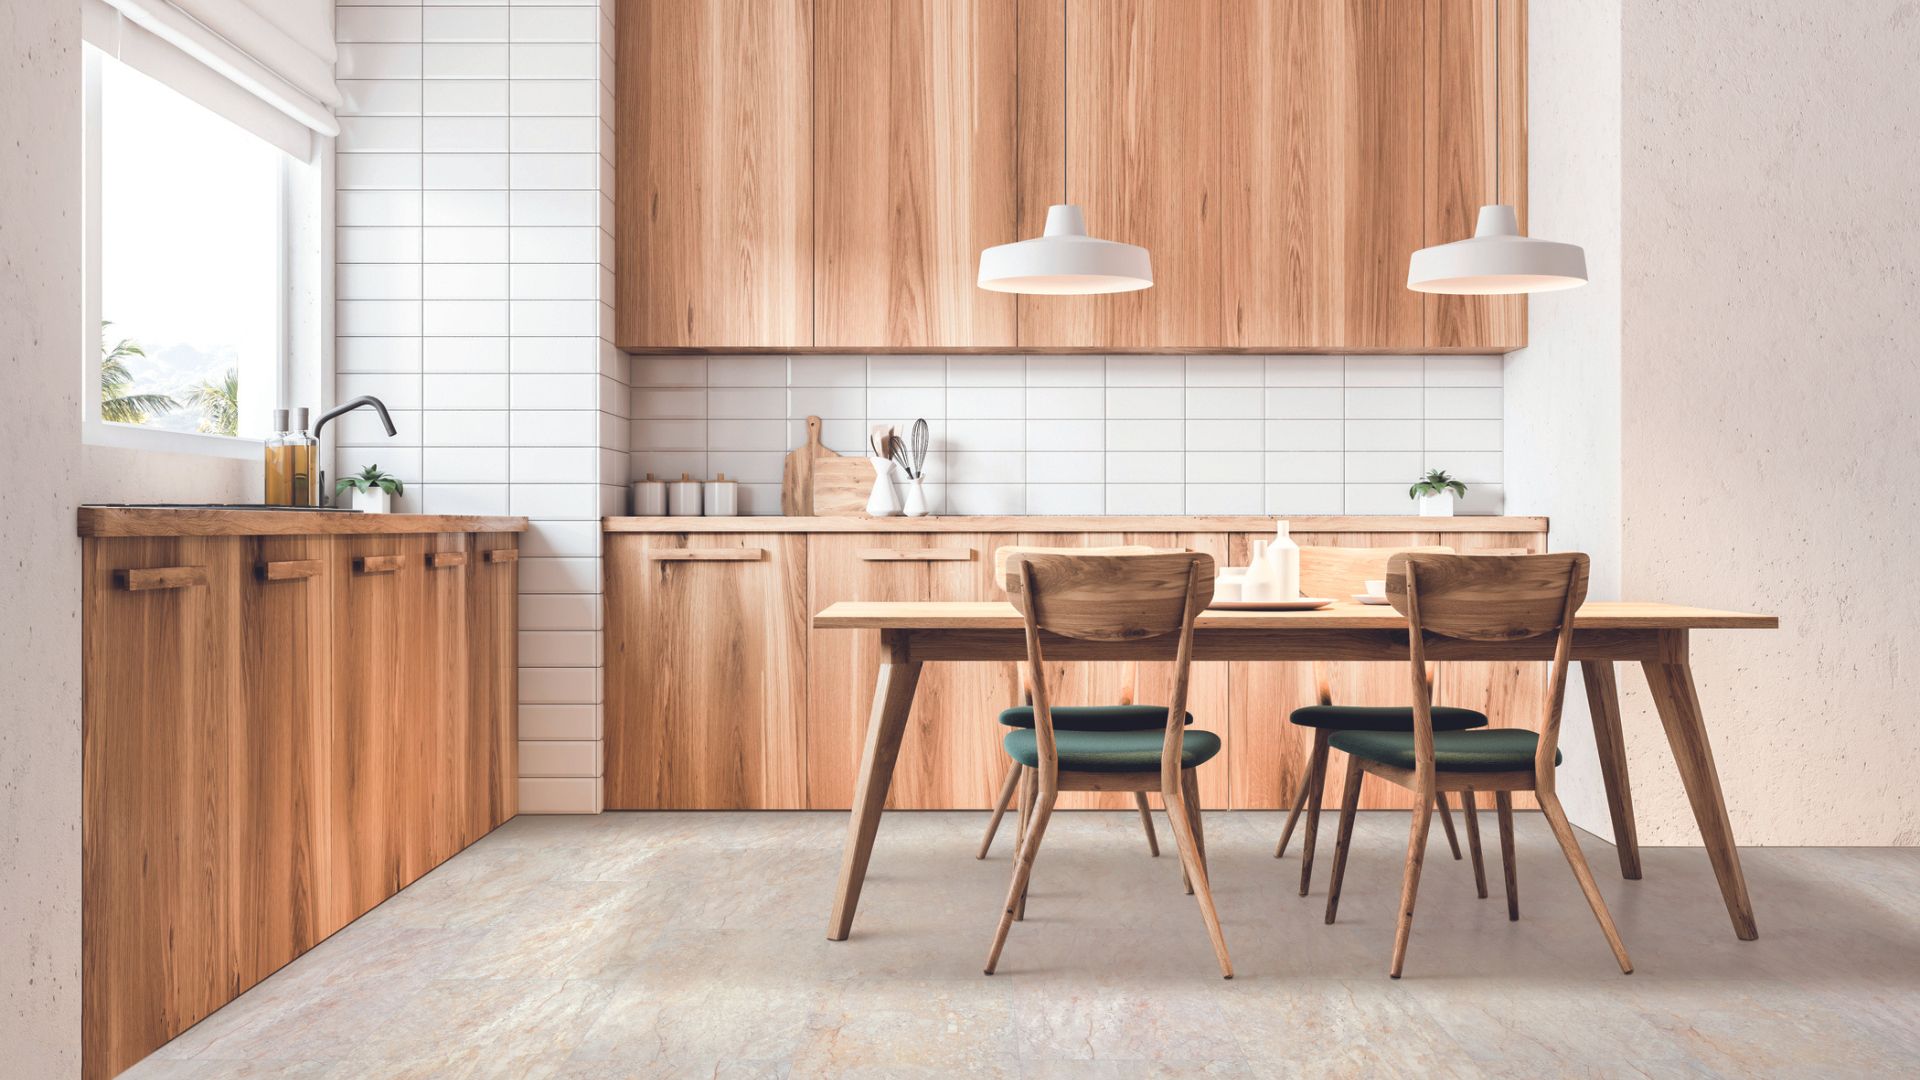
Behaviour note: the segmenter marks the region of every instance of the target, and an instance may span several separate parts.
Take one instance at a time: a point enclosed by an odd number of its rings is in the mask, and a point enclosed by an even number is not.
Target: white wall
[[[1695,634],[1697,678],[1737,838],[1748,844],[1920,844],[1920,725],[1913,714],[1920,695],[1920,607],[1912,599],[1920,510],[1920,367],[1913,354],[1920,337],[1920,144],[1913,127],[1920,110],[1920,18],[1910,3],[1876,0],[1841,5],[1770,2],[1735,15],[1723,7],[1626,0],[1624,24],[1622,437],[1623,573],[1628,594],[1779,613],[1780,631]],[[1643,838],[1652,843],[1696,843],[1696,832],[1655,721],[1644,708],[1629,717],[1628,743]]]
[[[1447,468],[1470,485],[1464,513],[1502,513],[1501,360],[1491,356],[888,356],[633,356],[632,474],[664,477],[725,475],[742,481],[743,513],[778,514],[783,454],[804,441],[806,416],[821,415],[825,445],[844,454],[863,452],[868,424],[896,423],[904,434],[916,418],[928,419],[932,437],[926,492],[933,512],[959,514],[1403,514],[1413,512],[1406,489],[1426,468]]]

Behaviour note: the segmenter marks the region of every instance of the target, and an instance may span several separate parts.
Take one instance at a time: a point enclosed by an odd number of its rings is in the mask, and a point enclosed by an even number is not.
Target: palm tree
[[[180,407],[169,395],[155,393],[129,394],[133,379],[127,360],[129,356],[146,356],[140,344],[123,338],[108,351],[104,330],[111,325],[110,321],[103,321],[101,378],[102,418],[110,422],[136,424],[145,424],[150,414],[171,412]]]
[[[236,435],[239,411],[237,370],[230,368],[219,382],[205,381],[188,393],[187,404],[201,410],[200,431],[231,436]]]

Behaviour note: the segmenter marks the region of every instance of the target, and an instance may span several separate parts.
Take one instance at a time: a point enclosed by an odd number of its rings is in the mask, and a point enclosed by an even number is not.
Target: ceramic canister
[[[683,473],[682,479],[668,484],[668,516],[702,516],[703,484],[692,479],[690,474]]]
[[[668,508],[667,483],[655,479],[649,472],[644,480],[634,481],[631,485],[632,492],[633,514],[637,516],[666,516]]]
[[[739,512],[739,485],[737,481],[728,479],[720,472],[715,479],[704,484],[704,516],[737,516]]]

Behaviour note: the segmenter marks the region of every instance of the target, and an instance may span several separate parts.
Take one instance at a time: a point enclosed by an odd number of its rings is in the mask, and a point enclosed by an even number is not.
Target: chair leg
[[[1457,836],[1446,794],[1442,791],[1435,791],[1435,800],[1453,859],[1459,861],[1462,857],[1462,851]]]
[[[1282,858],[1304,807],[1311,785],[1311,769],[1303,771],[1300,784],[1275,851],[1275,858]]]
[[[1181,857],[1185,865],[1223,976],[1230,980],[1233,976],[1232,967],[1200,852],[1200,845],[1184,798],[1163,790],[1163,798]]]
[[[1016,918],[1016,908],[1022,904],[1030,878],[1031,869],[1054,805],[1054,797],[1050,795],[1037,799],[1029,827],[1024,831],[1015,862],[1009,891],[984,968],[984,974],[993,974],[1012,923]]]
[[[1350,844],[1353,823],[1365,774],[1361,768],[1359,759],[1348,755],[1339,821],[1335,855],[1329,886],[1325,922],[1331,926],[1335,921]]]
[[[1477,894],[1480,899],[1488,898],[1488,891],[1482,855],[1482,848],[1477,816],[1477,794],[1471,790],[1466,790],[1461,793],[1470,853]]]
[[[1556,794],[1550,791],[1536,791],[1537,799],[1605,936],[1623,974],[1631,974],[1633,969],[1628,954],[1571,827]]]
[[[1298,894],[1303,897],[1308,895],[1317,835],[1317,828],[1324,792],[1330,733],[1324,730],[1316,730],[1309,770],[1310,787],[1306,807],[1306,824],[1303,838],[1302,865]]]
[[[1135,792],[1134,796],[1136,805],[1146,837],[1151,856],[1157,858],[1160,852],[1148,802],[1144,792]]]
[[[1194,769],[1183,770],[1183,794],[1200,864],[1205,871],[1207,865],[1205,832],[1197,785],[1197,776]]]
[[[1433,809],[1433,799],[1421,798],[1413,811],[1405,871],[1393,953],[1389,974],[1393,978],[1401,978],[1410,933],[1419,880]]]
[[[1498,819],[1509,920],[1517,922],[1519,915],[1517,900],[1517,881],[1511,798],[1507,791],[1496,791],[1495,796],[1496,810]]]
[[[1018,822],[1020,838],[1024,838],[1030,830],[1035,801],[1037,796],[1037,770],[1021,766],[1022,777],[1019,795],[1019,809]],[[1015,918],[1023,921],[1026,904],[1026,895],[1023,889],[1016,906]],[[1016,852],[1020,844],[1023,840],[1016,843]]]
[[[1014,795],[1022,766],[1017,762],[1010,761],[1007,772],[1000,790],[976,858],[985,860],[1002,819]]]

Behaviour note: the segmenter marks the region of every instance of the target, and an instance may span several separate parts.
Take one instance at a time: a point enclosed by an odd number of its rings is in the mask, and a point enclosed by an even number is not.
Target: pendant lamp
[[[1498,203],[1500,140],[1496,122],[1495,141],[1496,203],[1480,207],[1474,237],[1414,251],[1409,264],[1408,288],[1416,292],[1455,295],[1505,295],[1554,291],[1583,286],[1588,280],[1583,250],[1580,246],[1530,238],[1520,234],[1514,206]],[[1496,118],[1501,104],[1498,63],[1496,59]],[[1499,38],[1499,6],[1495,4],[1495,40]]]

